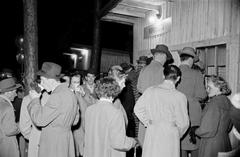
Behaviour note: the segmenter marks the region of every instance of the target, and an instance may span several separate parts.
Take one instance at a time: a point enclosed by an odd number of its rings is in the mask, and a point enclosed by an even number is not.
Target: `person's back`
[[[180,156],[179,152],[180,148],[179,142],[181,137],[187,129],[189,125],[189,121],[187,109],[187,99],[185,95],[175,89],[175,84],[180,80],[181,72],[179,68],[175,66],[171,65],[172,66],[167,66],[164,70],[165,79],[163,83],[159,85],[148,88],[138,100],[134,108],[134,112],[139,119],[147,128],[145,138],[143,145],[143,150],[142,157],[156,157],[160,156],[173,157],[178,157]]]
[[[56,156],[74,156],[74,144],[71,130],[71,126],[72,126],[76,117],[77,107],[77,101],[74,93],[69,90],[65,84],[60,85],[53,91],[44,107],[42,107],[45,112],[43,116],[42,114],[34,108],[29,109],[29,105],[27,110],[30,110],[30,115],[34,122],[38,127],[42,127],[42,130],[40,140],[39,156],[47,156],[51,157]],[[34,103],[36,103],[36,100],[34,100],[30,103],[30,107]],[[45,109],[49,109],[48,111]]]
[[[110,102],[102,101],[98,101],[97,103],[87,108],[85,115],[85,141],[84,156],[87,157],[124,157],[126,153],[124,152],[132,147],[132,140],[125,136],[125,124],[123,116],[120,110],[116,109]]]
[[[162,83],[164,79],[163,74],[163,65],[159,62],[153,60],[150,64],[142,69],[139,75],[138,80],[137,87],[140,93],[143,93],[147,88],[152,86],[155,85]]]
[[[18,143],[17,142],[16,135],[18,132],[18,128],[16,123],[15,122],[15,118],[13,108],[8,102],[0,97],[0,157],[19,157]]]

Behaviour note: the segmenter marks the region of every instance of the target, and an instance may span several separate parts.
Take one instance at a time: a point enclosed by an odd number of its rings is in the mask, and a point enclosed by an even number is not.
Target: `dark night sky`
[[[50,61],[59,62],[58,57],[71,46],[71,44],[75,43],[92,46],[93,36],[93,8],[94,10],[93,0],[82,1],[80,0],[67,0],[63,1],[55,0],[48,1],[38,0],[38,27],[39,65],[44,61]],[[10,0],[6,1],[3,1],[0,6],[1,24],[1,46],[0,69],[5,68],[10,68],[14,70],[21,65],[16,60],[16,55],[18,51],[15,41],[16,37],[23,34],[23,15],[22,0]],[[132,26],[107,22],[101,22],[101,38],[102,48],[105,48],[121,50],[128,50],[132,51]],[[102,0],[103,4],[107,3],[110,0]]]

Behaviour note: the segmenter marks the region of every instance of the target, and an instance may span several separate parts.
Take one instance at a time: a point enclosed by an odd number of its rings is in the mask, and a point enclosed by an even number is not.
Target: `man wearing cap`
[[[30,93],[32,100],[28,106],[28,111],[32,120],[37,126],[42,128],[39,147],[39,157],[75,157],[74,144],[73,137],[71,129],[72,125],[76,124],[79,118],[77,114],[78,112],[77,100],[74,94],[68,87],[66,84],[61,84],[59,80],[61,76],[61,67],[57,64],[50,62],[44,62],[41,69],[36,75],[40,75],[41,80],[41,84],[48,92],[52,93],[43,107],[40,103],[39,95],[35,90],[31,90]]]
[[[140,56],[138,60],[137,61],[137,68],[135,69],[140,70],[146,66],[147,64],[148,57],[146,56]]]
[[[121,66],[119,65],[115,65],[111,66],[108,72],[108,77],[114,78],[115,80],[119,85],[122,91],[123,88],[125,88],[126,75],[123,72],[123,70]],[[127,127],[128,123],[128,119],[127,114],[119,98],[120,97],[116,97],[114,101],[114,105],[117,109],[121,110],[122,113],[124,118],[126,127]]]
[[[197,62],[199,59],[197,55],[195,54],[195,50],[191,47],[184,47],[180,53],[180,56],[181,64],[179,67],[182,73],[182,76],[181,81],[177,87],[177,89],[181,92],[185,94],[188,100],[189,114],[191,124],[190,128],[181,142],[182,157],[187,157],[189,151],[191,152],[191,156],[193,157],[197,157],[198,151],[197,153],[198,147],[199,139],[193,136],[190,136],[192,131],[197,128],[200,124],[201,116],[201,106],[199,102],[200,101],[206,98],[207,95],[206,92],[204,84],[204,80],[203,76],[200,71],[199,71],[192,69],[193,63]]]
[[[15,122],[15,118],[13,106],[11,102],[14,98],[16,95],[16,89],[20,87],[21,86],[20,84],[16,84],[14,78],[7,78],[0,81],[0,157],[19,157],[19,151],[16,136],[19,132],[18,126]]]
[[[148,88],[152,86],[160,84],[164,81],[164,77],[163,73],[164,65],[168,60],[172,60],[172,56],[167,46],[163,44],[159,44],[161,45],[157,45],[155,49],[151,49],[151,52],[153,56],[153,61],[152,59],[151,63],[141,70],[141,71],[138,78],[137,88],[140,93],[142,93]],[[145,128],[140,122],[139,129],[138,138],[142,145],[144,139],[145,133]]]

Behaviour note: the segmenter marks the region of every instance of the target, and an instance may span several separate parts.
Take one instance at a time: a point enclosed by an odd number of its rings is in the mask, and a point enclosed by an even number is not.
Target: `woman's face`
[[[80,85],[80,77],[78,76],[73,76],[71,80],[71,84],[70,87],[74,90],[76,90]]]
[[[208,96],[211,97],[221,94],[221,92],[218,86],[217,88],[211,80],[210,79],[207,83],[207,88]]]

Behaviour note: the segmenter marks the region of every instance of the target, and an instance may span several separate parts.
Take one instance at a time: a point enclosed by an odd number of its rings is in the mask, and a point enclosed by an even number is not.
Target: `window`
[[[219,45],[205,47],[202,47],[196,48],[198,56],[199,56],[201,62],[202,61],[204,63],[205,67],[205,74],[208,75],[217,75],[223,77],[225,80],[226,78],[226,44],[223,44]]]

